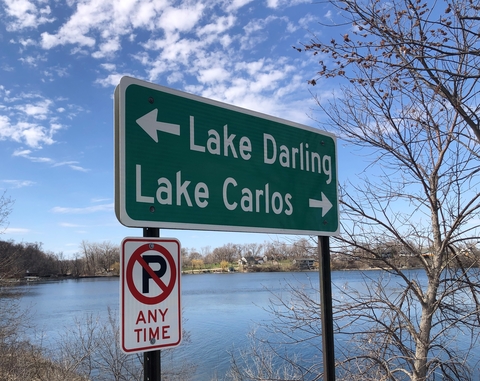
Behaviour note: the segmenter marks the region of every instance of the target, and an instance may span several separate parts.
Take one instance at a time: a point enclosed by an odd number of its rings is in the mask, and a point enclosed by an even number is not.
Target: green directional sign
[[[115,92],[115,206],[117,217],[122,224],[131,227],[145,227],[319,235],[335,235],[339,232],[338,208],[336,141],[333,135],[313,128],[123,76]]]

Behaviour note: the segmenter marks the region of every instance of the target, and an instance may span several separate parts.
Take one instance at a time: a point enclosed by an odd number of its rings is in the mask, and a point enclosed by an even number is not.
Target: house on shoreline
[[[292,261],[293,265],[297,267],[301,270],[312,270],[318,268],[318,262],[317,260],[313,258],[309,258],[305,257],[306,258],[297,258]]]

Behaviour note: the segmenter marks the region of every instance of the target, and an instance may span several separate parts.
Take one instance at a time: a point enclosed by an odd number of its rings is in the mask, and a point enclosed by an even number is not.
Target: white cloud
[[[84,35],[79,32],[72,31],[67,28],[65,30],[61,30],[58,34],[54,35],[44,32],[41,35],[41,44],[44,49],[50,49],[55,47],[59,45],[72,44],[79,44],[80,46],[84,46],[93,47],[95,44],[95,39]]]
[[[88,2],[78,3],[76,11],[68,21],[60,28],[56,34],[51,34],[45,31],[41,35],[41,43],[43,48],[50,49],[58,45],[75,44],[88,47],[94,47],[96,43],[96,39],[88,35],[88,34],[104,25],[108,28],[108,25],[112,25],[112,19],[114,16],[109,2],[94,0]]]
[[[251,50],[262,42],[268,39],[269,35],[273,29],[269,25],[277,21],[285,22],[287,24],[287,28],[290,27],[288,18],[284,17],[279,17],[271,15],[263,19],[256,19],[252,20],[247,24],[243,27],[245,34],[239,38],[242,46],[242,49],[247,50]]]
[[[215,67],[217,68],[213,68],[201,70],[200,69],[198,78],[199,82],[203,83],[216,82],[220,82],[224,81],[228,79],[230,75],[228,71],[222,67]]]
[[[27,159],[33,162],[50,164],[53,167],[59,167],[66,166],[76,171],[85,172],[89,172],[90,170],[83,167],[79,165],[78,161],[70,161],[58,162],[50,158],[45,157],[33,156],[32,151],[27,149],[27,150],[15,150],[12,156],[17,157],[22,157]]]
[[[267,0],[267,7],[275,9],[280,8],[284,8],[293,6],[304,3],[311,3],[311,0]]]
[[[63,124],[59,123],[57,116],[57,108],[53,100],[43,97],[36,93],[22,93],[16,96],[12,95],[12,92],[4,89],[0,89],[5,95],[3,98],[3,104],[0,99],[0,110],[3,110],[4,115],[0,115],[0,140],[12,140],[16,142],[25,144],[32,148],[40,148],[45,145],[50,145],[55,143],[54,136],[58,131],[64,128]]]
[[[225,32],[234,26],[236,21],[236,17],[232,15],[225,16],[215,17],[215,22],[208,24],[198,29],[197,33],[200,37],[207,36],[212,36],[216,37],[220,34]]]
[[[32,151],[30,150],[15,150],[12,156],[27,157],[31,154]]]
[[[5,64],[1,64],[0,67],[1,70],[8,72],[12,72],[16,69],[15,68],[9,65]]]
[[[101,64],[100,66],[106,70],[110,71],[114,71],[116,70],[116,66],[117,65],[109,63],[111,64]]]
[[[36,42],[32,39],[31,38],[25,39],[21,38],[18,42],[24,47],[37,45],[36,44]],[[12,40],[11,42],[13,42]]]
[[[184,79],[184,76],[182,72],[178,71],[176,72],[174,72],[167,77],[167,82],[169,85],[180,82]]]
[[[23,234],[31,232],[31,230],[26,228],[19,228],[7,227],[4,232],[5,234],[14,235],[19,234]]]
[[[91,170],[79,166],[77,161],[68,161],[64,162],[58,162],[52,165],[54,167],[68,166],[69,167],[74,170],[82,172],[88,172]]]
[[[32,151],[27,149],[23,150],[18,150],[14,151],[12,156],[17,157],[22,157],[29,160],[34,162],[35,163],[54,163],[54,160],[47,157],[44,157],[32,156]]]
[[[254,0],[233,0],[226,8],[227,11],[232,12],[230,11],[235,11],[239,9],[247,4],[251,3]]]
[[[59,225],[63,227],[72,228],[84,228],[88,226],[83,225],[70,223],[66,222],[61,222]]]
[[[47,5],[42,8],[38,8],[34,2],[26,0],[4,0],[5,10],[6,14],[8,17],[6,26],[8,31],[15,31],[27,28],[35,28],[42,24],[53,22],[54,18],[49,16],[51,12],[50,7]]]
[[[310,28],[310,24],[314,23],[318,23],[319,19],[315,16],[311,14],[307,14],[307,15],[299,19],[298,24],[298,25],[304,29],[308,29]],[[331,17],[331,11],[328,11],[326,17]]]
[[[5,115],[0,115],[0,140],[4,140],[5,139],[13,133],[10,123],[10,119]]]
[[[305,81],[298,71],[300,66],[285,58],[272,59],[263,58],[252,61],[240,61],[234,56],[229,64],[213,53],[210,57],[204,57],[196,66],[204,65],[213,69],[198,69],[200,85],[187,85],[186,90],[203,96],[249,109],[302,123],[310,121],[302,104],[307,104],[310,98],[307,93],[306,98],[299,101],[293,100],[298,98],[298,94],[305,85]],[[219,75],[222,81],[215,81],[216,69],[213,65],[214,62],[221,62],[219,74],[225,71],[225,75]]]
[[[35,182],[27,180],[2,180],[1,182],[6,184],[13,188],[20,188],[27,187],[31,186],[35,184]]]
[[[233,38],[227,34],[225,35],[224,35],[219,38],[218,37],[218,41],[222,46],[224,48],[226,48],[232,44]]]
[[[256,61],[248,62],[240,62],[236,64],[236,69],[239,70],[246,70],[249,75],[251,76],[256,74],[263,67],[265,60],[264,58],[263,58]]]
[[[76,171],[85,172],[89,172],[90,170],[91,169],[87,169],[77,165],[70,165],[70,168]]]
[[[36,67],[37,66],[39,62],[43,62],[46,61],[45,57],[41,55],[31,56],[33,55],[26,55],[19,58],[19,61],[24,64],[32,67]]]
[[[24,141],[28,146],[35,147],[39,147],[43,145],[50,145],[54,143],[54,141],[49,132],[48,129],[43,126],[36,124],[25,122],[18,122],[14,127],[15,129],[14,140],[20,141]]]
[[[259,74],[256,78],[251,84],[250,89],[255,93],[260,93],[266,90],[275,90],[280,85],[278,84],[280,80],[285,78],[288,72],[292,70],[292,67],[285,66],[282,68],[273,68],[265,72]]]
[[[268,16],[267,18],[263,19],[256,19],[249,22],[243,29],[244,29],[247,36],[257,31],[266,29],[265,26],[271,22],[277,19],[277,17],[275,16]]]
[[[48,114],[51,113],[49,109],[53,102],[48,99],[43,99],[35,103],[29,103],[24,105],[22,104],[14,106],[14,108],[23,113],[27,116],[30,116],[36,119],[43,120],[47,119]]]
[[[189,39],[183,39],[179,40],[177,35],[172,34],[166,39],[151,41],[148,43],[156,50],[162,50],[157,60],[164,60],[175,65],[183,65],[188,66],[190,59],[195,56],[196,53],[202,50],[204,43],[201,41]]]
[[[114,206],[113,202],[108,204],[105,204],[81,208],[75,207],[55,207],[51,209],[51,212],[57,214],[88,214],[100,212],[104,212],[106,211],[111,212],[114,210]]]
[[[112,199],[110,198],[94,198],[91,200],[93,203],[104,202],[109,201]]]
[[[154,19],[156,15],[156,8],[154,3],[150,2],[143,2],[137,6],[134,14],[131,19],[134,28],[144,27],[149,30],[153,29],[154,25]]]
[[[102,58],[106,57],[111,56],[121,48],[118,38],[111,39],[111,40],[101,44],[98,51],[94,52],[91,57],[98,58]]]
[[[104,87],[116,86],[120,83],[120,79],[124,76],[135,76],[131,74],[126,74],[112,73],[114,74],[110,74],[106,77],[101,79],[98,79],[94,82]]]
[[[157,26],[165,30],[167,34],[175,32],[189,32],[197,23],[201,17],[204,9],[204,5],[200,3],[193,5],[185,5],[180,8],[169,7],[164,10],[158,22]]]
[[[29,156],[31,157],[25,157],[27,158],[33,162],[42,163],[54,163],[54,160],[50,158],[44,157],[35,157]]]
[[[55,32],[42,32],[41,37],[41,46],[45,49],[50,49],[60,45],[65,45],[69,44],[76,45],[74,53],[85,53],[85,49],[92,49],[91,55],[95,58],[102,58],[110,56],[121,49],[121,36],[127,36],[132,42],[134,29],[159,30],[163,29],[166,35],[175,34],[179,32],[189,32],[194,28],[201,18],[205,7],[202,3],[185,3],[178,7],[169,6],[166,0],[149,0],[145,1],[135,0],[116,1],[102,0],[88,0],[77,4],[76,8],[70,18]]]
[[[48,128],[45,127],[36,123],[24,122],[11,123],[10,119],[5,116],[0,116],[0,140],[12,140],[20,143],[24,143],[33,148],[38,148],[44,145],[48,145],[53,144],[54,141],[51,136]]]

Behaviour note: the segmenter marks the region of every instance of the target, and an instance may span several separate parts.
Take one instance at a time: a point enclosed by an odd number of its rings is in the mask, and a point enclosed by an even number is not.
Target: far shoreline
[[[72,279],[76,280],[110,278],[120,278],[120,275],[116,274],[107,274],[105,275],[86,275],[82,276],[64,275],[56,275],[32,277],[14,278],[4,279],[0,281],[0,287],[4,287],[40,283],[45,283]],[[182,270],[180,275],[194,275],[217,274],[240,274],[263,273],[279,273],[296,272],[300,273],[307,272],[311,273],[315,272],[319,272],[319,268],[309,269],[296,269],[292,268],[284,269],[274,269],[270,268],[266,269],[257,268],[249,271],[235,269],[234,271],[223,271],[219,268],[215,268],[211,269]],[[332,273],[336,272],[365,271],[379,271],[386,270],[378,267],[372,267],[370,268],[357,268],[331,269]],[[400,269],[403,271],[417,270],[419,267],[410,267]]]

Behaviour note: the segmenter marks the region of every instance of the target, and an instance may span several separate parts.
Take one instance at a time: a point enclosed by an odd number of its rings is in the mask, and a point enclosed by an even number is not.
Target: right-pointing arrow
[[[158,143],[158,138],[157,131],[160,131],[176,135],[180,135],[180,125],[161,122],[157,122],[158,109],[155,109],[150,112],[136,120],[137,124],[156,142]]]
[[[309,207],[314,208],[322,208],[322,217],[324,217],[327,212],[331,209],[333,205],[332,204],[324,194],[325,193],[321,192],[321,200],[311,199],[309,199]]]

